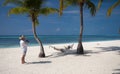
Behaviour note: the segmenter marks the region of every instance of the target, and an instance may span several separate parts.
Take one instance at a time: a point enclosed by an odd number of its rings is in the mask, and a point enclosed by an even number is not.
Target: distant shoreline
[[[43,42],[43,46],[50,45],[54,45],[59,44],[57,45],[62,44],[70,44],[74,43],[77,44],[79,42],[68,42],[64,43],[52,43],[44,44]],[[116,40],[98,40],[94,41],[82,41],[83,43],[92,42],[97,42],[100,43],[98,42],[111,41],[118,41]],[[0,47],[0,49],[3,48],[19,48],[19,44],[17,45],[16,45],[5,47]],[[35,47],[33,46],[39,46],[37,42],[36,44],[28,44],[28,47],[33,47],[31,46]]]
[[[69,43],[77,43],[79,39],[79,35],[38,35],[38,36],[41,40],[44,45],[45,45],[52,44],[50,45],[54,44]],[[15,47],[19,47],[19,38],[18,40],[19,36],[20,35],[0,35],[0,48],[8,48]],[[90,42],[103,41],[118,40],[120,40],[120,35],[83,35],[82,43],[83,42]],[[30,42],[29,46],[37,46],[38,44],[34,38],[34,36],[32,35],[25,35],[26,37]]]

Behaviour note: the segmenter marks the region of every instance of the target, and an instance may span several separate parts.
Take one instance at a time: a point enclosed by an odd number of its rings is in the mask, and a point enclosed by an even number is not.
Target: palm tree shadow
[[[61,57],[69,55],[80,56],[86,56],[87,57],[88,56],[92,56],[87,54],[92,52],[88,51],[85,51],[85,54],[77,54],[76,49],[71,49],[73,50],[69,50],[65,52],[56,52],[51,55],[47,56],[53,58]]]
[[[116,46],[112,46],[108,47],[95,47],[100,49],[102,50],[98,52],[100,53],[103,52],[108,52],[115,51],[119,54],[117,55],[120,55],[120,47]]]
[[[78,54],[76,53],[76,49],[68,50],[69,51],[62,53],[64,52],[55,52],[52,54],[47,56],[47,57],[58,58],[56,57],[61,57],[69,55],[82,56],[89,57],[93,54],[99,54],[103,52],[117,51],[120,56],[120,47],[114,46],[110,46],[112,47],[96,47],[94,48],[99,48],[100,50],[100,51],[86,50],[84,50],[84,54]]]
[[[53,63],[50,61],[41,61],[37,62],[28,62],[25,64],[42,64]]]
[[[97,54],[99,52],[94,52],[91,50],[84,50],[84,56],[91,56],[93,54]]]
[[[76,55],[76,50],[68,50],[65,52],[55,52],[53,53],[49,56],[48,57],[54,58],[61,57],[69,55]]]
[[[103,52],[110,52],[115,51],[119,54],[117,55],[120,55],[120,47],[114,46],[110,46],[112,47],[94,47],[100,49],[100,51],[87,50],[85,50],[84,55],[89,55],[89,56],[93,54],[99,54]]]
[[[120,74],[120,69],[114,69],[113,71],[115,72],[111,74]]]

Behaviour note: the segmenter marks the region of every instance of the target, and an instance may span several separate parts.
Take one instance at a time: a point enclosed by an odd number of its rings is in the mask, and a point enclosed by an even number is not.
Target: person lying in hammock
[[[57,48],[53,46],[48,46],[52,48],[53,48],[53,49],[58,51],[65,52],[70,49],[72,49],[72,48],[74,44],[71,45],[65,46],[63,47],[65,48]]]

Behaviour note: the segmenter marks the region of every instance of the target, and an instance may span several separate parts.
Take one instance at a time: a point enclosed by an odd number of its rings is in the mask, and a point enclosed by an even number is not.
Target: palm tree
[[[96,13],[96,8],[95,5],[90,0],[64,0],[64,2],[62,0],[59,1],[64,3],[60,3],[64,5],[65,4],[65,6],[68,6],[68,5],[78,5],[80,9],[80,21],[82,22],[80,23],[80,36],[79,36],[80,38],[79,38],[78,46],[77,46],[77,54],[84,54],[83,44],[82,46],[83,26],[84,24],[83,24],[83,7],[86,6],[87,8],[90,9],[90,12],[93,17],[95,14]],[[60,5],[60,13],[63,9],[61,8],[62,6]],[[61,14],[61,13],[60,14]]]
[[[39,57],[45,57],[45,54],[43,46],[41,41],[38,37],[36,31],[36,25],[40,24],[39,23],[38,18],[39,15],[44,14],[42,15],[47,15],[51,13],[57,12],[59,10],[56,9],[47,7],[43,8],[42,4],[43,6],[43,1],[46,1],[44,0],[5,0],[4,5],[10,4],[8,3],[14,4],[17,6],[15,7],[10,9],[8,14],[10,15],[11,14],[25,14],[23,13],[27,14],[29,14],[27,15],[31,18],[32,24],[32,28],[34,36],[34,37],[40,46],[40,50]]]
[[[113,9],[119,5],[120,7],[120,0],[117,0],[116,3],[115,3],[109,8],[107,12],[107,16],[110,16],[112,12]]]
[[[120,0],[117,0],[113,5],[108,8],[107,12],[107,16],[110,16],[112,12],[112,10],[116,7],[120,5]],[[99,7],[100,8],[103,1],[104,0],[99,0],[98,9],[99,11]]]

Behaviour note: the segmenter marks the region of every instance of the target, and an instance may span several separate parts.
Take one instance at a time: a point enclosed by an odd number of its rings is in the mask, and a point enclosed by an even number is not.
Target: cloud
[[[70,11],[65,11],[62,13],[74,14],[79,13],[79,10],[74,10]]]
[[[56,31],[58,32],[62,29],[59,28],[57,28]]]
[[[32,29],[28,29],[26,30],[21,31],[24,33],[32,33]]]
[[[45,5],[47,6],[51,6],[54,5],[50,2],[45,2]]]

